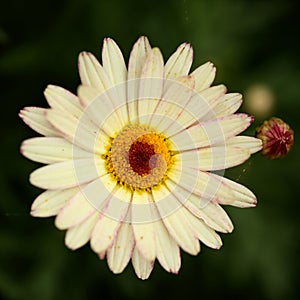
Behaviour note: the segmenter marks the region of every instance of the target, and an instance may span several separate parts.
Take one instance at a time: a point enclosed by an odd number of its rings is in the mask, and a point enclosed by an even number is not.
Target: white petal
[[[153,212],[153,208],[154,203],[152,202],[150,197],[146,194],[141,194],[136,191],[133,195],[131,209],[132,226],[135,240],[136,242],[136,246],[139,250],[142,255],[148,260],[155,260],[156,253],[155,244],[155,231],[153,223],[156,217]],[[141,217],[141,209],[142,211],[141,205],[147,212],[142,214],[145,218],[144,222]],[[153,219],[151,221],[151,215],[153,215]],[[139,222],[136,221],[139,220]]]
[[[134,245],[134,238],[131,225],[124,222],[120,227],[120,228],[112,246],[107,252],[107,261],[110,269],[113,273],[117,274],[122,272],[127,265],[131,257],[133,251]]]
[[[123,56],[121,51],[118,46],[112,39],[108,38],[106,38],[103,43],[102,56],[102,61],[104,70],[105,70],[109,77],[112,84],[115,85],[122,82],[126,81],[127,77],[127,71]]]
[[[102,154],[106,152],[107,146],[109,142],[108,137],[87,119],[87,116],[84,116],[83,119],[78,120],[77,118],[69,116],[67,117],[63,114],[60,113],[53,110],[47,110],[47,119],[68,141],[77,145],[81,148],[86,150],[90,152],[94,152],[98,154]]]
[[[223,190],[228,189],[230,190],[230,193],[234,196],[232,197],[218,197],[218,198],[217,202],[221,204],[230,205],[240,207],[252,207],[256,206],[257,201],[255,196],[249,189],[242,185],[238,183],[223,177],[221,177],[215,174],[212,174],[213,177],[220,182],[221,182],[221,186]]]
[[[154,261],[149,261],[144,258],[143,257],[139,252],[137,248],[135,248],[133,252],[132,259],[132,264],[136,273],[137,277],[143,280],[147,279],[150,275],[154,266]]]
[[[108,93],[110,94],[110,98],[114,99],[114,103],[116,103],[118,108],[120,106],[126,105],[127,90],[126,86],[127,86],[126,82],[127,78],[127,71],[123,56],[121,51],[116,43],[110,38],[105,38],[103,44],[102,53],[102,57],[103,67],[110,80],[111,84],[113,87]],[[119,116],[123,120],[123,124],[128,123],[128,118],[127,109],[120,111],[123,112],[125,112]]]
[[[132,200],[132,192],[130,189],[117,185],[115,188],[116,180],[109,174],[101,178],[107,190],[112,192],[102,212],[104,214],[108,217],[118,221],[122,220],[127,221],[127,211]],[[103,189],[98,188],[99,192]],[[114,191],[113,189],[114,186]]]
[[[185,206],[196,216],[204,221],[208,226],[217,231],[227,233],[232,232],[233,228],[233,225],[230,219],[222,207],[216,203],[206,201],[205,204],[197,195],[191,194],[188,199],[185,203]]]
[[[91,247],[95,253],[103,252],[107,252],[106,251],[113,243],[116,237],[122,221],[120,221],[120,222],[105,216],[106,215],[101,215],[95,226],[95,227],[92,233],[91,242]]]
[[[194,75],[195,81],[195,89],[198,93],[199,92],[207,88],[211,85],[214,80],[216,72],[216,68],[214,66],[211,62],[208,62],[200,66],[192,72],[193,77]]]
[[[157,258],[160,263],[165,270],[172,273],[178,273],[181,265],[180,251],[177,244],[171,235],[170,235],[162,221],[158,221],[154,223],[155,233],[156,238],[155,240],[156,244],[156,248]]]
[[[82,111],[80,106],[79,99],[73,94],[67,90],[66,90],[61,87],[52,85],[48,85],[48,86],[44,92],[44,94],[51,108],[52,108],[66,114],[70,114],[76,117],[79,117],[82,113]]]
[[[227,186],[222,183],[222,177],[215,177],[213,173],[209,173],[186,167],[182,167],[178,168],[175,165],[168,173],[168,177],[175,183],[181,187],[185,190],[188,191],[188,195],[182,191],[180,192],[185,194],[184,199],[188,199],[190,195],[194,194],[199,197],[199,206],[204,207],[209,202],[217,202],[224,197],[229,202],[235,201],[235,196],[232,190]]]
[[[56,137],[36,137],[38,138],[33,138],[23,141],[21,148],[21,153],[26,157],[34,161],[49,164],[77,158],[91,158],[93,154],[73,145],[64,139]]]
[[[197,236],[201,242],[202,242],[209,247],[216,249],[218,249],[222,246],[222,242],[220,236],[212,229],[208,226],[201,220],[192,214],[186,211],[186,214],[188,217],[189,222],[194,232]]]
[[[90,86],[96,89],[99,94],[103,92],[111,86],[110,80],[109,79],[99,62],[94,56],[93,54],[87,52],[84,52],[80,53],[78,62],[79,68],[79,72],[82,83],[84,85]]]
[[[249,150],[251,154],[261,150],[262,148],[262,141],[259,139],[253,137],[247,136],[236,136],[226,140],[226,146],[232,147],[236,147],[241,149],[245,149]]]
[[[99,252],[97,253],[100,259],[104,259],[106,255],[106,251],[101,251],[103,252]]]
[[[233,230],[233,226],[229,218],[226,213],[219,205],[207,200],[203,199],[199,196],[193,194],[193,184],[187,189],[168,180],[165,182],[168,187],[181,203],[193,214],[204,221],[206,224],[216,230],[223,232],[230,232]]]
[[[73,250],[77,249],[81,247],[86,244],[89,240],[91,235],[91,233],[96,223],[99,214],[100,213],[96,212],[95,213],[88,218],[88,219],[77,225],[67,230],[65,237],[65,242],[66,246]]]
[[[121,224],[125,220],[127,213],[131,196],[131,192],[122,188],[120,188],[111,192],[111,195],[106,204],[102,210],[102,214],[99,219],[96,225],[92,234],[91,242],[91,246],[93,250],[97,253],[105,251],[111,246],[114,241],[116,237]]]
[[[67,204],[60,212],[57,217],[55,222],[56,226],[60,229],[64,229],[69,228],[78,224],[90,217],[90,215],[96,211],[100,213],[106,210],[105,206],[107,201],[111,196],[115,184],[111,179],[112,183],[111,186],[107,186],[103,181],[104,176],[103,176],[82,188]]]
[[[30,182],[34,185],[46,189],[62,189],[79,185],[80,184],[89,182],[96,178],[105,174],[106,170],[104,164],[104,160],[100,159],[80,159],[73,161],[74,160],[65,161],[45,166],[38,169],[31,173],[30,178]]]
[[[214,145],[222,143],[225,143],[225,140],[238,134],[244,130],[250,125],[253,120],[253,118],[245,114],[236,114],[225,117],[217,119],[211,121],[203,122],[184,130],[170,138],[171,143],[177,148],[173,150],[182,151],[187,150]]]
[[[173,196],[177,199],[177,201],[184,205],[178,209],[173,215],[178,214],[177,219],[182,222],[182,226],[186,225],[195,237],[199,238],[200,240],[208,246],[214,248],[219,248],[222,244],[220,237],[215,233],[215,231],[210,228],[206,225],[197,217],[185,207],[185,203],[188,197],[189,197],[189,193],[187,193],[176,184],[166,180],[166,185],[170,191],[172,191]],[[190,254],[195,254],[194,252]],[[169,228],[168,229],[170,232]]]
[[[165,74],[166,78],[171,79],[173,79],[177,77],[186,75],[188,74],[193,61],[193,50],[190,44],[186,43],[182,43],[177,49],[176,52],[172,54],[166,63],[165,68]]]
[[[185,213],[185,211],[182,207],[174,213],[168,217],[164,218],[163,221],[171,235],[176,241],[181,248],[188,253],[192,255],[198,254],[200,250],[200,245],[198,240],[194,232],[190,226],[190,222]]]
[[[91,119],[96,126],[98,128],[105,132],[109,136],[114,137],[127,123],[127,107],[124,101],[124,105],[117,106],[112,99],[120,99],[120,94],[124,92],[120,90],[124,89],[124,85],[119,85],[114,88],[108,91],[97,96],[85,108],[84,112],[87,119]]]
[[[219,99],[217,104],[211,110],[206,113],[206,115],[202,116],[201,120],[204,121],[230,115],[234,113],[238,110],[242,103],[242,95],[238,93],[228,93]]]
[[[252,207],[256,205],[256,197],[251,191],[242,185],[230,180],[213,173],[209,173],[190,168],[186,168],[181,166],[177,167],[176,164],[168,173],[168,177],[174,182],[182,187],[189,192],[199,196],[199,203],[200,207],[205,207],[208,202],[231,205],[241,207]]]
[[[176,121],[180,114],[185,113],[184,107],[189,101],[194,92],[193,91],[194,81],[193,77],[189,76],[178,77],[175,82],[175,80],[169,80],[165,82],[163,96],[162,100],[158,104],[155,110],[154,114],[151,118],[151,124],[160,131],[167,133],[167,129],[174,123],[177,125]],[[177,129],[180,130],[181,128]]]
[[[153,200],[152,196],[153,195],[148,192],[143,192],[135,191],[131,200],[132,205],[131,210],[130,218],[125,221],[132,223],[133,224],[140,224],[151,223],[155,221],[160,220],[160,216],[158,212],[157,211],[156,205]]]
[[[163,64],[164,64],[162,55],[159,49],[157,48],[153,48],[147,57],[145,61],[144,65],[142,69],[141,78],[150,78],[154,77],[161,78],[163,77],[164,71]],[[145,91],[144,96],[149,95]]]
[[[84,98],[85,105],[88,101],[90,111],[96,111],[101,112],[101,116],[96,119],[104,122],[108,112],[110,115],[117,107],[126,105],[126,79],[127,77],[125,64],[125,74],[123,70],[119,70],[120,65],[120,61],[117,57],[118,55],[112,40],[107,40],[104,44],[103,54],[105,57],[105,70],[98,61],[91,53],[84,52],[79,55],[79,69],[80,75],[83,85],[92,87],[97,92],[101,103],[101,100],[106,99],[100,108],[98,107],[99,101],[91,101],[90,99]],[[118,117],[124,126],[128,119],[126,108],[117,114],[124,112],[122,115],[118,115]],[[102,111],[105,107],[105,118]],[[110,59],[118,59],[115,61],[110,61]],[[105,71],[106,70],[110,73],[107,75]],[[122,82],[122,84],[117,85],[115,84]],[[95,91],[91,92],[95,95]],[[107,53],[111,50],[110,54]]]
[[[141,76],[142,70],[147,57],[150,53],[151,51],[151,47],[147,38],[148,37],[141,36],[134,45],[130,54],[128,66],[128,80],[129,80],[142,77]]]
[[[227,89],[225,85],[221,84],[216,86],[210,87],[199,92],[198,93],[199,97],[202,97],[206,99],[208,104],[208,106],[211,110],[215,105],[214,102],[217,100],[221,99],[225,96]],[[202,115],[198,117],[200,119],[204,113]],[[201,103],[202,105],[202,102]]]
[[[47,109],[36,107],[25,107],[24,109],[20,111],[19,115],[26,124],[31,128],[40,134],[46,136],[50,136],[54,137],[61,136],[61,135],[48,121],[45,116]]]
[[[193,102],[187,106],[187,109],[191,109],[197,117],[200,121],[202,117],[208,111],[212,110],[213,108],[219,100],[221,98],[224,96],[227,90],[226,86],[222,84],[219,85],[215,86],[206,89],[196,94],[198,96],[193,97],[192,100],[194,101],[194,105],[192,104]],[[193,106],[195,110],[192,110]]]
[[[79,85],[77,89],[77,93],[80,100],[81,105],[84,107],[88,106],[99,94],[96,88],[90,87],[92,86],[83,85]]]
[[[191,254],[196,255],[200,251],[200,247],[198,239],[195,236],[191,228],[184,212],[184,208],[182,206],[171,192],[164,186],[160,186],[159,189],[155,189],[152,191],[154,199],[162,219],[168,231],[176,241],[182,249]],[[178,209],[172,212],[168,204],[171,201],[178,205]]]
[[[188,127],[193,124],[197,123],[202,120],[202,117],[206,115],[208,112],[212,111],[214,107],[222,96],[226,93],[226,87],[223,85],[219,85],[204,90],[198,94],[193,91],[193,94],[188,98],[189,100],[184,107],[182,111],[178,114],[171,127],[164,131],[168,135],[172,135],[178,132],[178,128],[182,130],[183,129]]]
[[[229,168],[238,165],[242,163],[250,157],[250,151],[247,149],[238,148],[225,145],[221,145],[219,146],[207,147],[180,153],[178,155],[182,161],[185,167],[198,168],[203,171],[208,171],[221,170]],[[195,156],[197,156],[197,164],[195,164]]]
[[[139,86],[139,80],[136,79],[141,77],[142,71],[147,58],[151,51],[151,47],[147,38],[142,36],[137,41],[134,45],[131,52],[129,59],[128,68],[128,85],[127,89],[128,97],[127,95],[128,107],[128,115],[131,120],[136,120],[138,116],[138,103],[137,105]]]
[[[76,188],[72,188],[63,190],[48,190],[39,195],[34,201],[31,208],[31,215],[35,217],[47,217],[56,215],[73,196],[79,191],[79,187],[74,187]]]
[[[142,71],[139,90],[138,99],[139,97],[138,106],[138,111],[140,122],[147,124],[153,113],[162,96],[164,80],[163,81],[164,68],[164,64],[162,54],[158,48],[153,48],[146,60]]]
[[[169,102],[178,104],[182,108],[187,104],[194,92],[193,90],[195,82],[193,76],[189,75],[185,76],[177,77],[176,80],[168,80],[165,82],[164,89],[163,100]]]

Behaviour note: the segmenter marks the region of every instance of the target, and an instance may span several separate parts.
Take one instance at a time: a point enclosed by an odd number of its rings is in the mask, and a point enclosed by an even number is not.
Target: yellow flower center
[[[172,163],[172,154],[168,147],[168,140],[150,129],[139,125],[130,125],[126,127],[112,140],[110,148],[105,156],[107,169],[110,174],[112,174],[119,184],[126,186],[134,190],[151,190],[151,188],[162,183],[166,177],[167,171]]]

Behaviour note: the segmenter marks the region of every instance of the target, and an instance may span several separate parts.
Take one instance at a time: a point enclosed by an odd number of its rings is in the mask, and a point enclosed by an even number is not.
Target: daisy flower
[[[217,232],[228,233],[234,229],[231,221],[221,205],[230,205],[240,207],[254,207],[257,199],[249,189],[222,176],[222,170],[241,164],[253,153],[261,149],[261,141],[253,137],[237,136],[250,125],[253,118],[247,114],[235,113],[242,103],[242,96],[237,93],[227,93],[225,85],[211,86],[215,76],[215,67],[209,62],[202,65],[190,73],[193,57],[191,44],[183,43],[165,63],[160,50],[152,47],[146,37],[140,37],[133,46],[127,68],[121,50],[111,38],[104,39],[102,51],[102,64],[89,52],[80,53],[78,63],[81,82],[76,95],[60,87],[51,85],[46,88],[45,96],[50,108],[26,107],[19,113],[25,123],[42,136],[25,140],[21,147],[22,154],[31,160],[45,164],[30,175],[30,181],[33,185],[46,190],[35,199],[32,206],[31,214],[36,217],[56,216],[55,226],[66,231],[65,242],[69,248],[74,250],[90,242],[91,248],[102,259],[106,258],[109,268],[115,273],[121,273],[131,260],[134,270],[140,279],[148,279],[156,259],[166,271],[177,274],[181,266],[180,249],[194,256],[200,251],[200,242],[214,249],[219,249],[223,243]]]

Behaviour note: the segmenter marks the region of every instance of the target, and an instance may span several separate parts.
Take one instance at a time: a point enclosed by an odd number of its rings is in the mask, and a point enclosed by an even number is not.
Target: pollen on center
[[[168,148],[167,139],[154,131],[140,125],[131,125],[124,128],[112,141],[110,149],[105,157],[107,170],[121,185],[128,187],[134,190],[151,190],[151,188],[158,185],[165,180],[167,171],[172,163],[172,153]]]

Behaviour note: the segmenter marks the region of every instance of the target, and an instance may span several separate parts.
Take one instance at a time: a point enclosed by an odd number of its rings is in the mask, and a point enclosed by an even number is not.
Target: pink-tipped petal
[[[83,246],[89,241],[91,234],[92,231],[94,227],[98,217],[98,212],[94,212],[92,215],[85,220],[79,224],[72,227],[67,230],[65,237],[65,243],[67,247],[73,250],[75,250]]]
[[[48,164],[69,160],[76,158],[91,158],[95,155],[93,154],[73,145],[69,142],[62,138],[56,137],[36,137],[38,138],[33,138],[23,141],[21,148],[21,153],[26,157],[34,161],[43,163]]]
[[[57,137],[62,135],[50,124],[50,122],[46,119],[46,115],[47,109],[36,107],[25,107],[24,109],[20,111],[19,115],[20,117],[27,125],[38,133],[42,135],[52,137]]]
[[[109,267],[112,272],[116,274],[120,273],[124,270],[131,258],[134,246],[134,238],[131,224],[123,223],[120,228],[111,248],[107,252],[107,260]]]
[[[104,161],[101,159],[79,159],[75,161],[71,160],[55,163],[50,165],[44,166],[32,172],[30,176],[30,182],[34,185],[41,188],[48,189],[63,189],[76,186],[82,184],[89,182],[106,173],[104,165]]]
[[[196,69],[192,72],[192,74],[195,78],[195,89],[198,93],[199,92],[209,87],[210,87],[214,80],[216,72],[216,68],[214,66],[211,62],[207,62]]]
[[[187,43],[183,43],[177,48],[176,52],[172,54],[166,63],[165,68],[165,74],[166,78],[170,79],[174,79],[178,77],[183,76],[188,74],[193,60],[193,50],[191,45]]]
[[[136,273],[137,277],[143,280],[147,279],[150,275],[154,266],[154,261],[149,261],[144,258],[139,252],[137,248],[135,248],[133,252],[132,259],[132,264]]]
[[[121,51],[115,41],[110,38],[106,38],[103,43],[102,56],[103,67],[111,82],[114,85],[124,82],[127,78],[127,71],[122,52]]]
[[[78,187],[71,188],[62,190],[48,190],[39,195],[34,201],[31,207],[31,215],[35,217],[48,217],[57,215],[59,212],[65,205],[74,195],[78,193],[79,189]]]

